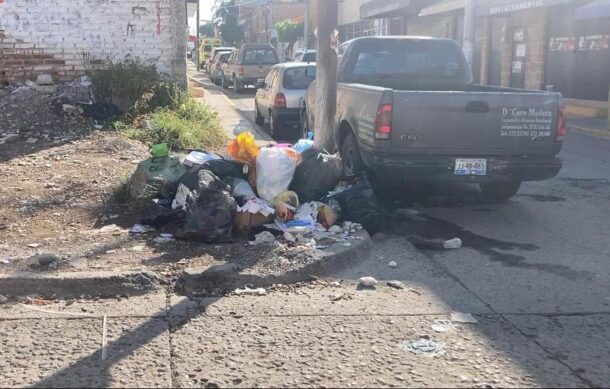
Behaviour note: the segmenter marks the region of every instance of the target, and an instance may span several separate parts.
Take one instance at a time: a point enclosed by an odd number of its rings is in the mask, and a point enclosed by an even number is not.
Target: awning
[[[360,19],[376,18],[385,16],[399,10],[407,8],[410,6],[411,2],[410,0],[395,0],[391,1],[385,0],[371,0],[362,4],[360,8]]]
[[[606,17],[610,17],[610,0],[595,0],[575,10],[575,19],[579,20],[588,19],[601,18]]]
[[[429,16],[449,12],[460,9],[463,9],[465,6],[466,0],[444,0],[424,8],[420,11],[419,16]]]
[[[548,7],[563,4],[570,2],[572,0],[488,0],[487,2],[483,2],[475,7],[475,16],[490,16],[507,13],[520,11],[531,10],[529,9]]]

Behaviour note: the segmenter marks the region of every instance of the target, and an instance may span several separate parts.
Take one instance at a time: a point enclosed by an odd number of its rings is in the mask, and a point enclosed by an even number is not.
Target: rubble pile
[[[164,145],[154,145],[152,157],[140,163],[127,184],[132,199],[140,201],[146,199],[147,203],[142,215],[141,224],[159,228],[174,227],[173,234],[165,237],[213,243],[233,241],[237,236],[247,236],[251,245],[274,245],[277,249],[271,260],[279,270],[287,263],[312,261],[312,252],[322,251],[334,245],[349,247],[358,239],[363,239],[357,232],[365,228],[371,234],[378,232],[383,220],[380,207],[365,174],[342,178],[342,164],[338,155],[329,155],[313,149],[313,141],[304,139],[293,145],[276,145],[259,149],[255,146],[253,135],[245,131],[229,144],[226,156],[201,150],[193,150],[184,158],[172,157]]]
[[[34,144],[41,141],[56,143],[61,143],[78,137],[84,129],[90,128],[96,124],[84,114],[83,107],[93,106],[95,102],[91,89],[91,81],[86,75],[71,82],[55,84],[47,84],[41,81],[41,85],[28,80],[24,86],[9,86],[0,88],[0,145],[13,141],[22,140],[29,144]]]

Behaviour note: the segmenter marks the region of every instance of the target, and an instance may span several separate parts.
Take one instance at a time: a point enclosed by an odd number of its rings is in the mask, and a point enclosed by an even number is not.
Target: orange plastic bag
[[[232,141],[231,141],[227,147],[227,151],[234,159],[248,164],[252,166],[256,166],[256,160],[258,153],[258,149],[255,143],[253,134],[247,131],[240,134]]]

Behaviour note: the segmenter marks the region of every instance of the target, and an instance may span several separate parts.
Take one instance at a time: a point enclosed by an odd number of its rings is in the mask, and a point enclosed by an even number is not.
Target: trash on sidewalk
[[[405,288],[404,284],[400,281],[396,280],[391,280],[393,281],[388,281],[386,284],[390,287],[395,289],[399,289],[400,290]]]
[[[260,287],[259,288],[251,289],[247,287],[243,288],[245,289],[241,289],[239,288],[235,289],[234,294],[239,295],[246,295],[263,296],[267,294],[267,292],[264,288]]]
[[[174,199],[172,202],[171,206],[172,210],[180,209],[184,209],[186,205],[186,201],[190,192],[190,190],[187,186],[182,183],[180,183],[177,189],[177,191]]]
[[[251,245],[272,244],[275,242],[275,237],[271,232],[267,231],[264,231],[260,233],[255,235],[255,240],[248,243],[252,244]]]
[[[185,208],[185,219],[184,226],[177,232],[176,237],[183,239],[191,239],[211,243],[231,240],[234,218],[237,206],[235,199],[229,194],[230,187],[211,172],[202,168],[198,173],[198,184],[197,188],[189,194]]]
[[[453,322],[471,324],[476,324],[480,323],[478,321],[472,314],[468,313],[459,312],[455,311],[456,312],[451,312],[450,316],[450,320]]]
[[[110,224],[102,227],[96,232],[101,233],[123,233],[127,230],[115,224]],[[31,247],[33,246],[29,245],[27,246]],[[36,246],[37,247],[40,245]]]
[[[259,151],[255,143],[254,136],[250,131],[246,131],[241,133],[232,141],[231,141],[227,147],[228,154],[237,160],[251,165],[255,165],[256,161]]]
[[[10,264],[10,258],[8,257],[4,257],[6,258],[1,258],[0,260],[0,264],[6,265]]]
[[[444,353],[445,344],[441,342],[436,342],[430,339],[425,338],[421,338],[409,341],[404,341],[400,346],[402,350],[414,353],[414,354],[431,357],[437,355]]]
[[[300,154],[302,154],[306,151],[313,148],[314,144],[313,140],[305,139],[301,139],[291,147]]]
[[[393,268],[397,267],[398,265],[395,261],[391,261],[388,263],[388,267]]]
[[[342,217],[346,220],[358,223],[372,235],[380,231],[382,228],[384,220],[381,207],[375,195],[365,172],[363,172],[358,175],[347,177],[343,181],[346,188],[325,197],[321,201],[326,203],[330,200],[334,200],[338,201],[341,208]],[[339,183],[339,189],[343,185]]]
[[[249,183],[245,180],[240,178],[234,177],[227,177],[223,180],[232,187],[231,194],[236,200],[240,200],[244,201],[252,199],[257,198],[257,197]]]
[[[173,198],[176,192],[179,180],[187,171],[186,167],[182,165],[179,159],[174,157],[167,157],[163,158],[150,158],[139,163],[137,169],[128,181],[128,186],[130,197],[135,200],[139,199],[156,198]]]
[[[153,227],[148,225],[140,224],[135,224],[129,229],[129,233],[136,234],[142,234],[154,231],[157,230]]]
[[[290,191],[286,191],[275,197],[274,202],[275,213],[279,219],[285,222],[293,219],[297,209],[299,206],[299,200],[298,195],[294,192]]]
[[[151,146],[150,152],[152,157],[155,158],[164,158],[169,156],[169,148],[167,143],[163,143],[159,144],[156,144]]]
[[[173,235],[169,233],[163,233],[153,239],[153,242],[158,244],[162,244],[175,240]]]
[[[141,224],[152,226],[156,228],[169,224],[182,224],[184,221],[184,216],[185,214],[184,209],[180,208],[174,209],[171,208],[173,201],[161,199],[153,199],[147,204],[142,212]]]
[[[41,254],[36,254],[32,256],[27,259],[28,266],[33,269],[52,269],[58,267],[60,263],[60,257],[54,254],[44,253],[39,253]]]
[[[193,150],[186,156],[182,163],[186,166],[191,167],[198,165],[202,165],[209,161],[216,160],[222,158],[220,156],[202,151],[197,150]]]
[[[256,159],[256,189],[260,198],[273,203],[275,198],[282,193],[287,191],[293,178],[296,167],[297,167],[298,155],[294,150],[287,148],[265,148],[261,150]]]
[[[342,164],[339,156],[323,154],[314,149],[305,150],[301,155],[301,161],[298,165],[295,171],[293,180],[290,186],[291,190],[295,191],[303,202],[318,200],[324,196],[335,187],[341,176],[342,172]]]
[[[431,326],[431,329],[438,333],[446,332],[450,331],[454,329],[453,323],[451,321],[439,319],[436,319]]]
[[[317,221],[325,227],[323,228],[331,228],[336,222],[338,218],[337,212],[327,204],[318,203],[318,208]]]
[[[454,239],[446,240],[443,244],[443,248],[448,249],[457,249],[461,248],[462,244],[462,240],[459,238],[452,238]]]
[[[376,286],[378,282],[375,278],[368,276],[364,277],[359,278],[359,285],[361,286],[368,287],[372,287]]]

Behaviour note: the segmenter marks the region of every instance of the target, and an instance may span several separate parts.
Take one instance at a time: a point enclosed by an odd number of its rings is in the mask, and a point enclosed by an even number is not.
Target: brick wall
[[[186,64],[185,53],[187,26],[184,0],[4,0],[0,5],[0,81],[18,84],[28,79],[35,81],[38,74],[51,74],[55,81],[70,80],[110,60],[117,62],[129,57],[155,63],[159,71],[185,84]]]

